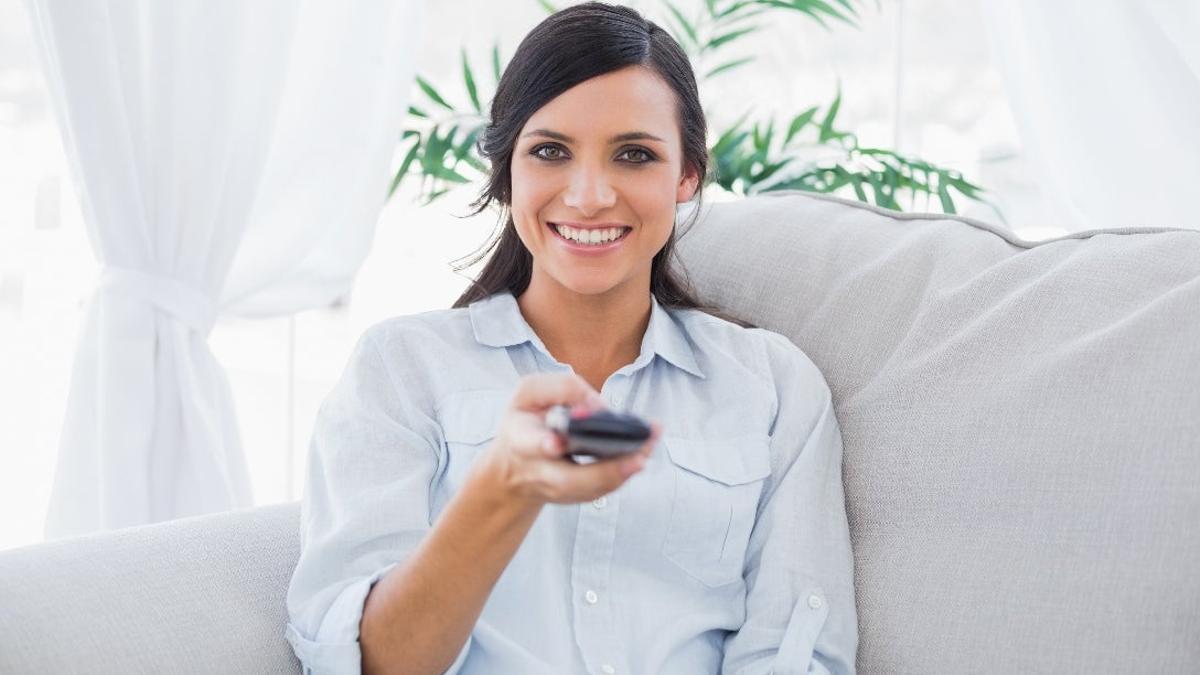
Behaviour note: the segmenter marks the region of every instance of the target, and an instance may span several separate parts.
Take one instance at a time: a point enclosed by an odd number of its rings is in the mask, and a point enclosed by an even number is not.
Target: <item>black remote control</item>
[[[649,424],[635,415],[603,409],[588,412],[581,410],[573,415],[569,407],[557,404],[546,413],[546,426],[565,438],[568,455],[602,458],[622,455],[638,450],[651,435],[652,430]]]

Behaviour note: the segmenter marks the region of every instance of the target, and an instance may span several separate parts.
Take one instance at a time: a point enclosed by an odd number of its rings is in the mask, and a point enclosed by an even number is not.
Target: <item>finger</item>
[[[573,465],[563,462],[548,463],[543,467],[545,480],[552,488],[556,496],[565,501],[591,499],[614,491],[631,476],[643,468],[646,460],[643,456],[634,453],[622,457],[602,459],[591,463]]]
[[[570,414],[573,416],[578,413],[582,412],[589,413],[601,410],[606,409],[607,405],[603,398],[598,395],[594,397],[589,396],[584,402],[570,405]]]
[[[558,434],[545,426],[543,417],[534,414],[524,413],[519,413],[513,417],[508,438],[511,445],[517,452],[526,456],[533,455],[538,457],[555,458],[561,457],[566,451],[565,440]]]
[[[558,458],[564,456],[567,451],[566,443],[564,438],[555,432],[548,430],[544,432],[544,437],[540,448],[544,457],[551,458]]]
[[[569,373],[537,373],[522,377],[512,400],[512,408],[541,414],[554,405],[562,404],[570,406],[582,404],[587,405],[603,405],[603,401],[599,394],[579,374]]]

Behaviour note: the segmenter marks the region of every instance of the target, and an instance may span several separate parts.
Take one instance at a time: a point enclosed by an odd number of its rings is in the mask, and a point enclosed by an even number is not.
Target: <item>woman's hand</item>
[[[613,491],[643,467],[661,433],[661,424],[651,419],[651,437],[636,451],[622,456],[602,459],[586,464],[578,464],[566,455],[565,440],[544,425],[545,412],[554,405],[563,404],[575,409],[595,410],[605,408],[603,398],[578,374],[539,373],[522,377],[494,440],[476,466],[480,470],[492,472],[507,493],[521,500],[540,505],[547,502],[569,504],[589,501]]]

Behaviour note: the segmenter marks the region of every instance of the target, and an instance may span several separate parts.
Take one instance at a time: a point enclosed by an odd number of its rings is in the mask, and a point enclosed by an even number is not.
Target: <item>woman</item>
[[[687,57],[667,34],[629,8],[590,3],[566,8],[543,21],[523,41],[501,79],[480,149],[493,166],[479,209],[496,200],[508,209],[498,248],[472,288],[450,309],[388,319],[365,331],[343,376],[320,409],[310,451],[303,508],[302,553],[289,589],[287,637],[305,666],[318,673],[738,673],[853,672],[857,645],[851,551],[841,478],[841,438],[825,379],[809,359],[784,336],[708,314],[665,266],[674,242],[676,204],[699,197],[707,167],[705,124]],[[542,421],[546,409],[559,403],[582,408],[617,407],[652,420],[652,436],[638,452],[622,458],[576,464]]]

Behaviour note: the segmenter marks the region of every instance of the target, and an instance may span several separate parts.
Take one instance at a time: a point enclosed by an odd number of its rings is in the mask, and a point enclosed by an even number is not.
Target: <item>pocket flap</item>
[[[672,462],[687,470],[726,485],[737,485],[763,479],[770,474],[768,436],[752,435],[727,439],[690,439],[674,437],[665,437],[661,440],[666,447]]]
[[[495,437],[509,403],[510,393],[503,390],[493,389],[456,391],[444,397],[439,403],[437,412],[445,440],[449,442],[479,443]]]

